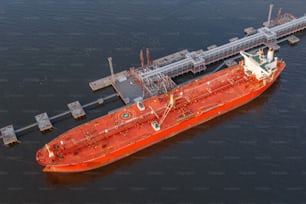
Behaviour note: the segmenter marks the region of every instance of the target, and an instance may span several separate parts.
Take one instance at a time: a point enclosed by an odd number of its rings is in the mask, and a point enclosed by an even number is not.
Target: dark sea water
[[[89,172],[77,174],[49,174],[41,172],[42,168],[35,161],[35,151],[56,136],[77,125],[106,113],[110,110],[122,106],[122,102],[115,98],[102,107],[87,111],[87,119],[75,122],[70,116],[55,123],[55,130],[43,135],[36,128],[18,137],[21,143],[11,148],[0,146],[0,203],[89,203],[256,203],[306,203],[306,93],[306,34],[298,33],[301,42],[293,47],[284,42],[276,55],[286,61],[287,67],[280,78],[271,88],[256,100],[223,116],[189,130],[172,138],[111,165]],[[115,71],[121,71],[138,64],[139,49],[149,47],[153,58],[157,58],[184,49],[195,50],[204,48],[213,44],[221,45],[233,37],[243,37],[243,28],[251,26],[258,28],[267,18],[269,3],[275,3],[274,15],[280,6],[285,11],[301,17],[306,12],[306,2],[302,0],[255,1],[233,0],[179,0],[155,1],[135,0],[129,1],[74,0],[0,0],[0,128],[12,123],[16,129],[34,122],[34,116],[43,112],[54,115],[66,109],[66,104],[76,100],[86,103],[114,92],[112,89],[92,93],[87,83],[109,74],[106,57],[112,56]]]

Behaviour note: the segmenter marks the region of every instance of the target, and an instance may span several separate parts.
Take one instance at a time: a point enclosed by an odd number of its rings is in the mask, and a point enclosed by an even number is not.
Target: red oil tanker
[[[255,54],[251,54],[244,52],[240,52],[244,59],[239,64],[195,80],[187,84],[177,87],[166,93],[154,96],[119,109],[108,114],[69,130],[53,140],[37,151],[36,158],[39,164],[45,166],[44,172],[79,172],[86,171],[101,167],[116,161],[177,134],[232,110],[249,102],[257,97],[273,84],[285,67],[285,63],[274,56],[273,50],[269,50],[266,57],[261,50]]]

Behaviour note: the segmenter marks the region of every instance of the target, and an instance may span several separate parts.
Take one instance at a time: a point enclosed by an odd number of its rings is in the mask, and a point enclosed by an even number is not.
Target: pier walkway
[[[118,94],[114,94],[101,98],[100,98],[92,102],[82,105],[77,101],[71,103],[67,105],[69,109],[69,110],[53,116],[52,117],[48,117],[47,113],[43,113],[35,116],[36,122],[36,123],[31,124],[21,128],[14,130],[14,129],[13,125],[9,125],[0,129],[1,134],[0,138],[2,138],[5,145],[10,145],[10,144],[18,142],[16,134],[20,134],[32,128],[38,127],[41,132],[44,132],[52,129],[53,128],[52,121],[59,119],[70,114],[72,115],[74,119],[78,119],[81,117],[85,116],[85,113],[83,109],[92,107],[96,105],[101,105],[107,100],[116,97],[118,97]]]
[[[139,91],[131,98],[147,98],[161,93],[165,93],[176,86],[172,79],[173,78],[188,72],[197,73],[206,70],[207,66],[216,62],[227,59],[236,55],[242,50],[249,50],[263,46],[269,47],[275,50],[280,48],[278,42],[290,35],[290,36],[287,40],[292,44],[298,42],[298,38],[292,35],[293,34],[306,28],[306,16],[294,19],[290,19],[288,22],[272,27],[263,27],[256,30],[249,28],[244,29],[248,34],[248,35],[240,39],[236,37],[230,38],[229,43],[219,46],[214,45],[205,50],[199,50],[190,52],[187,50],[183,50],[155,60],[145,66],[144,66],[143,62],[141,67],[131,68],[129,72],[122,72],[96,81],[89,84],[93,91],[103,88],[112,84],[114,88],[121,97],[124,102],[127,103],[134,100],[125,100],[130,97],[129,94],[122,96],[123,91],[118,88],[121,83],[121,81],[131,78],[138,82],[140,88],[143,92]],[[226,66],[233,63],[230,61],[226,61]],[[116,78],[116,83],[116,84],[110,80]],[[117,80],[121,78],[123,80]]]
[[[256,47],[262,45],[269,44],[275,44],[278,39],[282,38],[297,32],[306,29],[306,16],[295,19],[284,24],[280,25],[270,28],[265,27],[257,29],[256,33],[234,41],[212,49],[206,51],[202,51],[201,55],[205,60],[205,65],[207,65],[221,60],[239,53],[242,50],[248,50]]]
[[[127,71],[123,71],[118,73],[117,73],[112,76],[108,76],[89,83],[89,85],[93,91],[96,91],[112,85],[114,79],[115,82],[116,80],[119,81],[123,80],[128,76],[128,72]]]

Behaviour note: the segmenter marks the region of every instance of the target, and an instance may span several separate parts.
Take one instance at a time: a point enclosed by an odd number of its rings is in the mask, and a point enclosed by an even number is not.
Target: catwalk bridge
[[[256,33],[250,36],[245,37],[221,46],[215,48],[207,51],[201,51],[200,56],[204,61],[206,65],[216,62],[220,60],[237,54],[242,50],[247,50],[262,45],[272,46],[276,44],[277,40],[302,30],[306,28],[306,16],[293,20],[281,25],[276,26],[271,28],[265,27],[258,29]]]
[[[144,89],[152,93],[151,95],[156,95],[156,90],[151,85],[161,83],[168,84],[164,82],[170,80],[164,76],[168,76],[172,78],[190,71],[196,73],[205,70],[208,65],[228,58],[237,54],[242,50],[249,50],[261,46],[265,46],[277,49],[280,47],[276,43],[286,37],[306,28],[306,16],[300,17],[302,18],[293,19],[286,23],[269,28],[270,27],[263,27],[256,30],[254,34],[244,37],[240,39],[234,38],[228,43],[221,46],[210,46],[208,50],[200,50],[191,52],[184,50],[162,58],[153,61],[152,65],[142,68],[137,68],[132,70],[136,78],[141,81],[144,86]],[[296,40],[297,38],[293,36],[290,36],[289,40]],[[156,88],[161,88],[157,86]]]

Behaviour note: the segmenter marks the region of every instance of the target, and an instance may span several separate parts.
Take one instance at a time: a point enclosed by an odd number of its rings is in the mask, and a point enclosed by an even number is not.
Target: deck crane
[[[175,104],[175,101],[173,97],[173,94],[171,94],[170,97],[170,99],[167,105],[162,117],[159,122],[160,127],[169,113],[171,109],[172,109]]]

